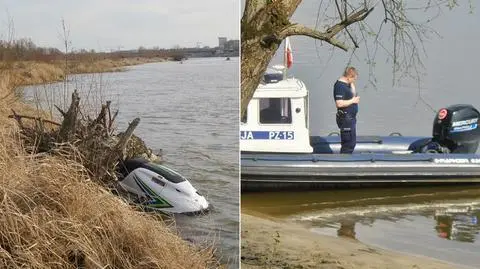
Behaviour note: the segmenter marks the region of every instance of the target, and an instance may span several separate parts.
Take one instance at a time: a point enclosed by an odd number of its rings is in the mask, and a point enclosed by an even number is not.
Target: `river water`
[[[325,135],[338,129],[335,122],[335,108],[333,98],[333,85],[348,63],[358,68],[360,74],[357,83],[357,91],[360,97],[357,131],[358,135],[387,135],[393,132],[399,132],[404,135],[431,136],[435,110],[454,104],[471,104],[480,110],[480,93],[476,81],[479,58],[474,52],[480,45],[480,31],[473,31],[468,25],[480,25],[480,17],[477,10],[470,14],[471,9],[465,2],[452,10],[445,9],[430,25],[440,36],[430,35],[431,39],[424,42],[426,56],[422,57],[424,68],[420,66],[420,74],[414,78],[405,79],[392,85],[392,61],[385,58],[386,53],[382,48],[378,49],[374,65],[369,65],[368,60],[374,50],[370,41],[368,49],[353,25],[349,31],[359,40],[360,46],[354,53],[342,51],[308,37],[292,36],[293,64],[287,75],[302,79],[310,92],[310,135]],[[317,232],[334,236],[352,234],[354,228],[356,240],[385,248],[438,258],[480,269],[480,258],[476,254],[480,245],[478,233],[480,227],[476,221],[479,216],[480,189],[446,187],[441,189],[431,188],[397,189],[329,190],[313,192],[253,193],[242,194],[242,209],[260,212],[303,224]],[[318,10],[321,15],[330,1],[303,0],[291,20],[314,28],[317,23]],[[380,5],[365,21],[374,28],[384,15]],[[383,44],[391,50],[391,31],[384,27]],[[271,64],[283,63],[283,43]],[[415,22],[425,21],[420,10],[414,17]],[[320,30],[324,25],[321,19],[317,24]],[[412,0],[412,5],[422,5]]]
[[[238,105],[239,61],[237,57],[227,61],[223,58],[200,58],[186,60],[181,64],[177,62],[154,63],[128,67],[126,72],[79,75],[70,76],[67,88],[69,92],[78,88],[84,105],[93,113],[100,107],[100,102],[112,99],[112,105],[120,111],[116,120],[118,129],[123,131],[135,117],[140,117],[141,121],[135,132],[155,152],[162,151],[166,164],[192,180],[192,185],[204,195],[212,206],[211,212],[201,216],[176,216],[176,224],[182,237],[200,244],[215,244],[218,257],[233,268],[238,268],[239,189],[238,174]],[[46,100],[52,100],[61,105],[70,103],[69,93],[65,99],[57,97],[65,95],[63,82],[25,88],[25,97],[31,101],[39,100],[44,109],[50,110],[51,106]],[[52,96],[57,96],[55,101]]]
[[[418,187],[414,188],[366,189],[328,191],[259,193],[242,193],[242,211],[262,213],[289,222],[300,223],[312,231],[320,234],[353,238],[370,245],[411,254],[427,256],[472,268],[480,268],[480,259],[477,254],[480,246],[480,187],[465,189],[465,187],[429,188]]]

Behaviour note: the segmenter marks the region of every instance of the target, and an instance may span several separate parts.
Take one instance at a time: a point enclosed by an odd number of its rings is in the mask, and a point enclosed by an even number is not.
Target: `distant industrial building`
[[[219,42],[216,52],[217,56],[239,56],[240,44],[239,40],[229,40],[228,41],[226,37],[220,37],[218,38]]]
[[[227,38],[225,37],[220,37],[218,38],[219,42],[219,49],[223,50],[225,47],[226,42],[227,44]]]
[[[119,57],[163,57],[167,56],[175,58],[176,57],[182,59],[186,58],[209,57],[238,57],[240,53],[240,44],[239,40],[228,40],[227,37],[218,37],[218,46],[211,48],[208,46],[204,46],[202,47],[200,42],[196,42],[196,47],[190,48],[186,48],[176,47],[169,49],[165,49],[155,48],[149,49],[142,47],[135,50],[125,51],[116,51],[115,54]]]
[[[230,40],[225,43],[224,48],[225,51],[238,51],[239,49],[239,44],[240,46],[239,40]]]

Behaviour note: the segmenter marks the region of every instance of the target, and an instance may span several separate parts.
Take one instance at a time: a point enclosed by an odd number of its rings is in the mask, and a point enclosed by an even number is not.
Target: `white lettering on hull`
[[[433,160],[435,163],[444,164],[480,164],[480,159],[478,158],[437,158]]]

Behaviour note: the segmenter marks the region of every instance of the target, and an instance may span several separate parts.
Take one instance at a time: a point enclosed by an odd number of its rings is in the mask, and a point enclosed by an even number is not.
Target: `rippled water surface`
[[[153,63],[130,67],[124,72],[101,74],[76,75],[71,77],[67,87],[69,92],[75,88],[79,90],[83,103],[91,108],[91,112],[99,108],[101,101],[112,100],[112,105],[120,110],[117,120],[118,130],[124,130],[130,121],[139,116],[142,120],[134,133],[139,136],[155,151],[162,151],[167,165],[191,179],[192,183],[207,199],[213,207],[212,211],[204,216],[176,216],[177,225],[184,238],[201,243],[214,242],[218,249],[218,254],[224,263],[228,263],[234,268],[238,262],[238,214],[239,210],[238,189],[238,93],[239,61],[237,57],[228,61],[223,58],[189,59],[182,64],[175,62]],[[45,100],[50,100],[62,105],[69,102],[69,94],[65,99],[57,97],[65,95],[63,82],[44,85],[28,87],[25,90],[27,101],[39,100],[47,110],[53,106]]]

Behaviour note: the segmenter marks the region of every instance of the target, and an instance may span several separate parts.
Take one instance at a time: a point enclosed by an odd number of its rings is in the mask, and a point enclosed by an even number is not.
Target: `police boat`
[[[401,184],[427,184],[480,182],[480,155],[476,154],[480,139],[480,128],[478,127],[479,111],[471,105],[453,105],[439,110],[433,121],[433,135],[429,137],[402,136],[398,133],[382,136],[357,136],[357,143],[353,154],[340,154],[340,136],[309,136],[309,94],[306,86],[301,80],[294,78],[284,78],[282,72],[274,71],[264,75],[262,83],[258,87],[248,105],[246,117],[242,117],[240,127],[241,173],[241,182],[242,190],[271,188],[275,189],[284,186],[307,186],[318,185],[322,187],[333,185],[363,186]]]
[[[134,158],[121,162],[117,167],[118,184],[120,188],[128,193],[127,198],[132,202],[146,209],[157,210],[170,213],[178,213],[193,214],[205,212],[209,210],[209,204],[205,198],[192,186],[188,179],[168,167],[156,163],[150,162],[142,158]]]

